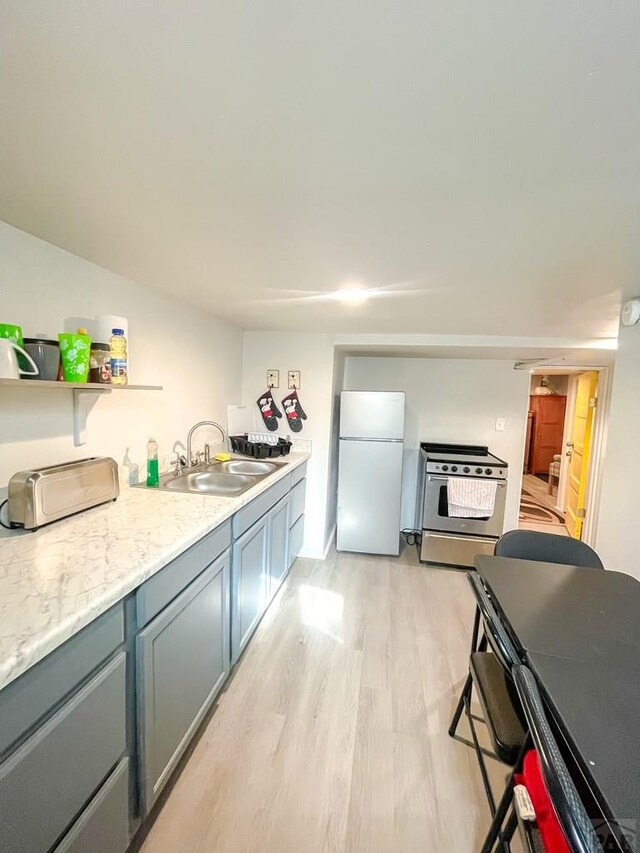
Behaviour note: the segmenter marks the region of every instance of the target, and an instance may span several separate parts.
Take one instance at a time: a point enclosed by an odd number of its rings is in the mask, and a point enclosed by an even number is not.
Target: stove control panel
[[[507,479],[507,469],[500,467],[487,467],[476,465],[471,465],[435,462],[427,462],[427,472],[436,474],[464,476],[468,476],[476,478]]]

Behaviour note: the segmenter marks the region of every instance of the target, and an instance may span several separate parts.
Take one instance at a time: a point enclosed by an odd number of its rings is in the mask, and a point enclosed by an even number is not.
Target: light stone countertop
[[[117,501],[98,507],[32,532],[0,538],[0,690],[131,592],[174,558],[309,458],[309,452],[292,452],[278,471],[238,497],[219,497],[122,487]]]

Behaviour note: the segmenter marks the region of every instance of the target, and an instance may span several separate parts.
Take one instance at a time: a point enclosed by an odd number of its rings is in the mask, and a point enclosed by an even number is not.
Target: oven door
[[[445,476],[427,473],[424,484],[423,529],[472,535],[500,537],[503,531],[507,481],[502,480],[498,482],[493,514],[487,518],[467,518],[449,517],[448,506],[448,491],[447,486],[449,478]]]

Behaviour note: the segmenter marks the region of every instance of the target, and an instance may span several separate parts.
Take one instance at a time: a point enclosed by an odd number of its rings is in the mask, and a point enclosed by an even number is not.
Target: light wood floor
[[[448,737],[446,730],[467,671],[473,604],[464,573],[420,567],[412,548],[399,559],[331,554],[326,561],[297,560],[287,583],[267,613],[200,740],[167,799],[141,850],[145,853],[246,853],[343,853],[399,853],[447,851],[470,853],[479,849],[490,820],[473,751]],[[506,778],[505,766],[489,761],[498,791]]]

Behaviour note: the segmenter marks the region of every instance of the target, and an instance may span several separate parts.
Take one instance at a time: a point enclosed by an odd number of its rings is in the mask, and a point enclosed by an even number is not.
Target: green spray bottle
[[[159,487],[159,472],[158,449],[158,445],[154,438],[150,438],[147,445],[147,476],[146,485],[149,487]]]

